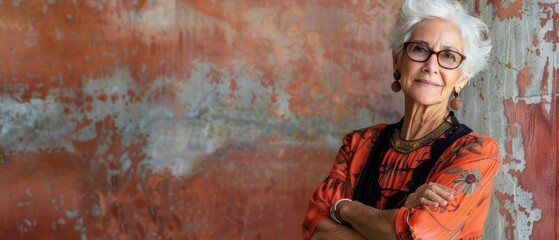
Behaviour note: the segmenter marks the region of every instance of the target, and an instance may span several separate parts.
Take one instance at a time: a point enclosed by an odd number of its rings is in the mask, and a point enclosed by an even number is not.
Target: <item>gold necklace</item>
[[[396,128],[391,138],[391,144],[395,150],[401,153],[408,153],[426,145],[439,137],[451,127],[454,125],[452,119],[449,115],[439,126],[430,133],[420,139],[407,141],[400,138],[400,129]]]

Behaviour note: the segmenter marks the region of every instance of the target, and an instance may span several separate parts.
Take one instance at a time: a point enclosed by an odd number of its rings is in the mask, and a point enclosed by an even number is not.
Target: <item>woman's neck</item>
[[[440,104],[429,106],[418,104],[410,100],[406,99],[404,120],[400,134],[400,138],[404,140],[414,140],[422,138],[431,132],[444,122],[449,113],[448,107],[446,101]]]

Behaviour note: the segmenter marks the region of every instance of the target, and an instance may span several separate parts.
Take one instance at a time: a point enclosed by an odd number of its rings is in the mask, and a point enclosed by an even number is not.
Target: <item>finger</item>
[[[447,192],[452,194],[453,195],[457,195],[458,193],[457,191],[450,187],[442,184],[438,184],[437,182],[437,186],[441,188]]]
[[[439,206],[440,205],[436,202],[430,200],[424,197],[421,197],[419,202],[420,202],[421,207],[422,206],[426,206],[435,208]]]
[[[455,196],[454,194],[454,190],[446,188],[446,186],[438,185],[437,185],[432,188],[432,190],[433,192],[444,199],[445,200],[450,200]]]
[[[448,201],[449,200],[451,200],[455,195],[455,191],[452,189],[446,186],[438,184],[437,184],[432,187],[432,191],[433,191],[439,196],[443,198]]]
[[[409,195],[405,203],[406,206],[412,208],[428,206],[429,207],[437,207],[440,205],[439,204],[436,200],[436,194],[429,188],[433,187],[433,183],[428,183],[420,186],[417,190],[417,191]]]
[[[404,204],[407,208],[418,208],[426,206],[426,204],[428,205],[430,201],[425,198],[424,197],[422,201],[422,197],[418,194],[420,193],[415,192],[415,193],[410,194],[407,198]],[[424,201],[425,203],[425,204],[423,203]]]
[[[425,197],[429,201],[438,203],[438,205],[445,206],[448,204],[447,200],[443,198],[434,191],[430,189],[428,189],[424,191],[423,197]]]

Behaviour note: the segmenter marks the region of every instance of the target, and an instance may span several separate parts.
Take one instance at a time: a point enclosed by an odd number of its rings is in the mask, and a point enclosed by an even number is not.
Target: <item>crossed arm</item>
[[[340,208],[339,213],[343,220],[349,223],[352,226],[347,226],[336,223],[329,219],[325,219],[319,222],[310,240],[345,239],[351,240],[372,239],[396,239],[395,226],[396,216],[399,209],[386,210],[382,210],[367,206],[357,201],[353,201],[345,204]],[[406,199],[405,206],[410,208],[427,206],[431,207],[446,206],[451,199],[456,195],[456,191],[446,186],[435,183],[428,183],[420,187]]]
[[[329,219],[322,220],[317,226],[310,240],[346,239],[351,240],[382,239],[396,239],[394,226],[397,210],[381,210],[370,207],[355,201],[345,205],[341,209],[344,213],[341,214],[348,223],[352,225],[350,227],[338,224]],[[376,236],[373,238],[364,236]]]
[[[303,226],[303,239],[411,239],[418,237],[425,239],[448,239],[456,237],[475,238],[481,237],[483,233],[483,221],[475,221],[471,219],[485,219],[489,207],[490,193],[493,186],[493,179],[497,172],[501,161],[497,143],[493,139],[476,135],[471,135],[462,139],[442,161],[440,167],[428,180],[433,182],[422,185],[413,193],[408,196],[403,208],[391,210],[382,210],[367,206],[355,201],[344,204],[340,208],[339,217],[350,224],[348,226],[340,225],[329,219],[329,207],[339,199],[352,197],[352,189],[356,180],[355,171],[350,171],[350,167],[359,168],[360,164],[355,165],[355,159],[365,159],[367,154],[359,151],[359,141],[352,145],[351,136],[346,138],[329,176],[317,189],[311,198]],[[352,159],[353,166],[349,164],[347,159]],[[354,136],[355,140],[360,140],[359,136]]]

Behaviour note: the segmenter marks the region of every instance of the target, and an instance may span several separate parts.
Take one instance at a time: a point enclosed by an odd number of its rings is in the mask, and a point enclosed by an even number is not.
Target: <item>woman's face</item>
[[[401,82],[402,90],[406,96],[416,103],[428,106],[442,104],[446,107],[448,100],[454,89],[458,91],[464,87],[466,80],[462,75],[461,67],[453,69],[447,69],[440,66],[437,60],[437,54],[432,54],[426,62],[418,62],[409,58],[404,47],[403,53],[395,61],[395,68],[401,71]],[[410,42],[417,42],[424,43],[425,46],[436,52],[443,50],[453,50],[463,54],[463,43],[458,28],[451,22],[445,20],[433,19],[424,21],[417,26],[413,32]],[[440,58],[445,57],[441,53]]]

